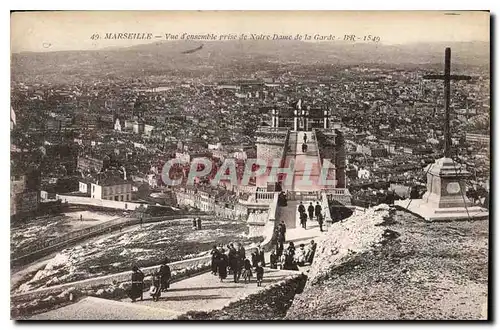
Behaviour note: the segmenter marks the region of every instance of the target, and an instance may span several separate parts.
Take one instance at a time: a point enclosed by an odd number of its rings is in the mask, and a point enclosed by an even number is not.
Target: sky
[[[89,50],[110,47],[125,47],[159,40],[103,40],[105,33],[150,33],[154,35],[175,34],[198,34],[213,33],[218,35],[231,33],[239,35],[243,33],[296,35],[301,34],[335,35],[378,36],[382,44],[399,44],[425,42],[482,41],[490,42],[490,12],[470,11],[457,11],[454,15],[441,11],[248,11],[68,11],[48,12],[16,12],[11,15],[11,53],[27,51],[41,52],[67,50]],[[93,34],[99,34],[100,39],[90,39]]]

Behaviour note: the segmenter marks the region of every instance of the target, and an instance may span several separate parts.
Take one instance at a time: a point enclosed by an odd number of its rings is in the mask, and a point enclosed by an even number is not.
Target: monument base
[[[482,207],[473,205],[466,208],[464,207],[460,207],[440,208],[433,204],[429,203],[422,199],[415,199],[411,200],[401,200],[395,201],[395,205],[407,210],[412,213],[430,222],[443,221],[469,220],[474,220],[485,219],[489,217],[489,211]]]

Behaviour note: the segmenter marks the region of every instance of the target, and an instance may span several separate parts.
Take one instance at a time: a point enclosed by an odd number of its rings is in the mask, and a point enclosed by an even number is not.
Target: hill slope
[[[405,212],[397,211],[395,215],[382,220],[380,216],[374,215],[349,218],[340,228],[331,232],[318,246],[319,253],[313,265],[304,292],[296,297],[285,319],[385,320],[390,319],[446,320],[463,319],[477,320],[486,318],[488,290],[488,221],[467,221],[428,224]]]

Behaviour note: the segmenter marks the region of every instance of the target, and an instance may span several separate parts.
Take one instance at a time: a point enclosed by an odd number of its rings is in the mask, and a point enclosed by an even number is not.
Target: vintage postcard
[[[490,102],[490,12],[484,11],[34,11],[11,13],[10,200],[11,318],[17,320],[488,320],[489,314]]]

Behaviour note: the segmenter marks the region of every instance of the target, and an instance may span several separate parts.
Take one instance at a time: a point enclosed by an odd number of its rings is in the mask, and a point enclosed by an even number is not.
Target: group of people
[[[242,244],[236,243],[230,243],[224,248],[221,243],[219,246],[213,246],[211,253],[211,270],[213,275],[218,275],[221,282],[227,278],[228,274],[232,274],[234,283],[238,283],[241,277],[245,283],[250,283],[254,271],[256,275],[257,285],[261,286],[263,278],[265,262],[264,251],[260,245],[252,251],[250,259],[246,257],[246,251]]]
[[[304,205],[300,202],[298,209],[300,221],[302,228],[307,229],[307,225],[308,215],[311,222],[316,216],[316,220],[317,220],[320,227],[320,231],[323,232],[323,224],[324,220],[322,212],[322,208],[319,202],[317,202],[315,206],[314,206],[312,202],[310,204],[307,209],[307,213],[306,214],[306,209]]]
[[[163,261],[158,271],[151,274],[152,278],[152,284],[149,291],[153,301],[158,301],[161,296],[161,293],[166,291],[170,287],[171,275],[171,271],[168,265],[169,260],[166,257]],[[129,292],[129,296],[134,303],[137,299],[143,300],[144,286],[144,282],[145,274],[140,270],[138,266],[134,265],[132,268],[132,276],[131,280],[132,284]]]
[[[270,268],[275,269],[298,270],[298,266],[303,266],[307,263],[312,264],[317,245],[312,239],[310,245],[306,248],[304,244],[300,244],[297,250],[293,242],[289,242],[288,248],[284,249],[278,244],[275,250],[273,250],[270,256]]]

